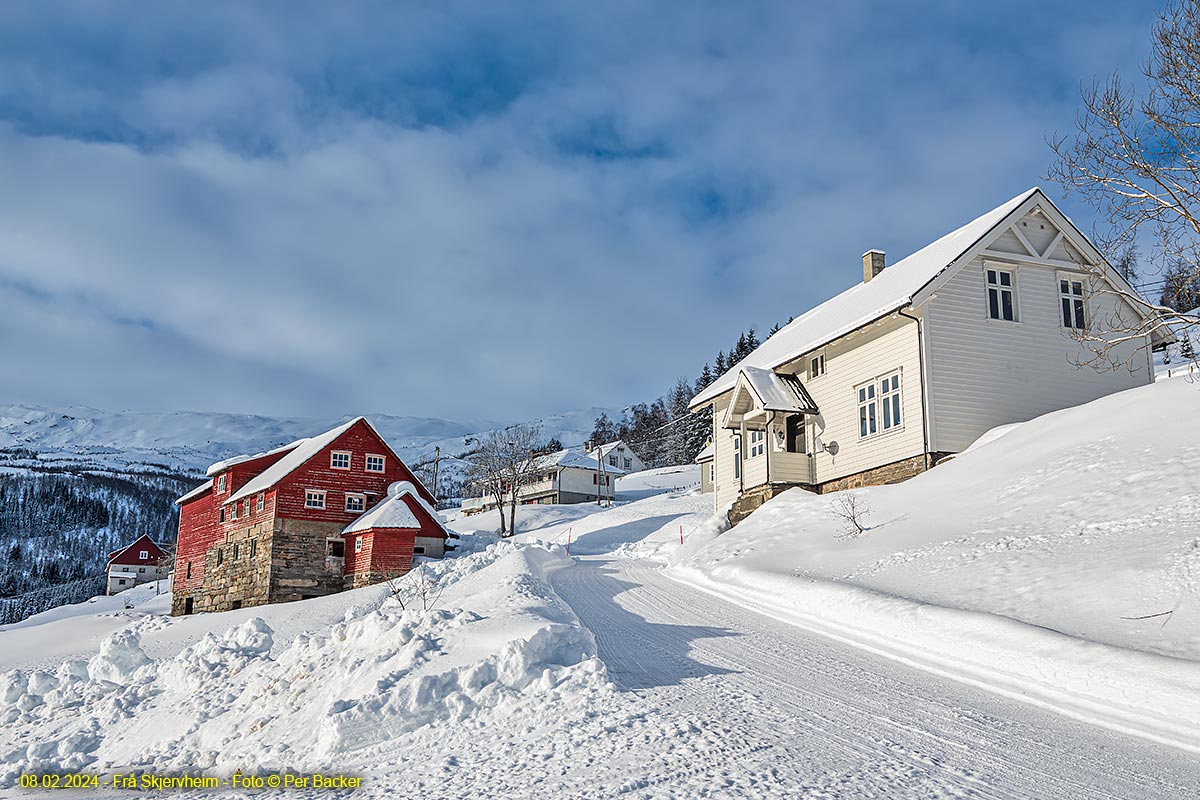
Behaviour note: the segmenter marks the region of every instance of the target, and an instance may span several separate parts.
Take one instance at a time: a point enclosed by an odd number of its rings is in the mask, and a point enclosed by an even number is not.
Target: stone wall
[[[327,539],[338,539],[346,524],[339,522],[314,522],[280,518],[276,523],[271,549],[270,588],[267,602],[285,602],[336,593],[343,589],[343,575],[341,559],[334,561],[327,566]]]
[[[271,547],[274,531],[274,518],[267,518],[252,525],[227,531],[223,538],[205,550],[204,580],[201,587],[175,592],[172,602],[172,615],[184,614],[187,598],[193,601],[192,613],[221,611],[259,605],[269,602]]]

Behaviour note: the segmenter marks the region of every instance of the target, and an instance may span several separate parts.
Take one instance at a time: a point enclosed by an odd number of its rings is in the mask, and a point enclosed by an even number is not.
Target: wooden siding
[[[277,484],[275,512],[278,517],[316,522],[332,522],[347,525],[362,513],[345,511],[345,494],[368,494],[368,508],[385,498],[388,486],[395,481],[411,481],[425,499],[432,504],[433,500],[399,458],[379,439],[365,422],[361,422],[348,430]],[[326,491],[326,506],[323,510],[305,507],[305,492],[310,489]],[[350,470],[333,469],[330,465],[330,452],[335,451],[351,451]],[[385,471],[381,473],[365,472],[366,454],[386,454]]]
[[[345,575],[353,575],[359,573],[381,573],[389,575],[401,575],[411,570],[412,566],[415,531],[400,529],[375,529],[361,533],[347,536],[345,559]],[[363,544],[361,552],[355,552],[356,540],[361,538]]]
[[[718,512],[736,499],[740,492],[740,485],[735,473],[733,442],[733,432],[721,427],[720,423],[730,402],[731,393],[727,392],[713,402],[713,423],[715,480],[714,503]]]
[[[810,420],[809,445],[814,453],[814,482],[822,483],[922,454],[924,450],[924,424],[921,391],[921,367],[916,320],[895,315],[825,346],[825,375],[811,379],[806,372],[807,356],[778,370],[784,372],[796,371],[821,412]],[[859,437],[857,386],[896,371],[901,373],[902,428],[864,438]],[[836,457],[813,445],[815,440],[826,445],[837,441],[838,451]]]
[[[1136,369],[1102,372],[1073,366],[1071,360],[1084,354],[1083,348],[1062,329],[1057,281],[1058,267],[1025,263],[1001,264],[1002,255],[977,257],[940,287],[925,309],[931,408],[931,450],[960,452],[993,426],[1026,420],[1048,412],[1084,403],[1113,392],[1151,382],[1146,358],[1135,358]],[[1016,272],[1018,321],[991,320],[987,315],[984,259]],[[1092,318],[1113,311],[1115,297],[1093,298]],[[1122,354],[1132,353],[1136,345],[1130,344]]]
[[[211,491],[181,505],[174,576],[172,586],[174,593],[200,588],[203,584],[205,571],[205,555],[208,548],[225,537],[222,528],[218,521],[216,498]],[[189,579],[187,566],[191,563],[191,576]]]

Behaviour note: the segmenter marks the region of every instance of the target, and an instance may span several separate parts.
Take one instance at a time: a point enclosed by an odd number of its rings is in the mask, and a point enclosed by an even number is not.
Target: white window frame
[[[149,558],[149,554],[147,550],[140,550],[138,558],[144,560]]]
[[[228,505],[229,511],[227,518],[232,521],[238,519],[238,503],[235,502]]]
[[[985,262],[984,269],[985,299],[985,317],[990,321],[1020,323],[1022,318],[1020,307],[1019,272],[1017,268],[1012,266]],[[1004,309],[1003,296],[1006,291],[1010,295],[1012,319],[1008,319],[1003,316]],[[996,292],[997,316],[992,316],[992,291]],[[1003,284],[1002,275],[1008,275],[1010,279],[1010,285]],[[995,276],[995,282],[991,281],[993,272]]]
[[[632,457],[624,457],[623,462],[624,460],[624,468],[627,472],[632,469]]]
[[[217,481],[217,493],[224,493],[226,489],[226,474],[223,473],[218,476]]]
[[[256,511],[260,512],[263,511],[265,502],[265,493],[258,493],[256,500]]]
[[[347,471],[351,469],[352,457],[352,451],[331,451],[330,460],[330,469],[343,470]],[[345,456],[346,466],[339,466],[335,463],[339,456]]]
[[[879,430],[878,426],[877,387],[876,380],[855,387],[859,440],[866,439],[878,435]]]
[[[344,508],[346,512],[361,514],[365,512],[366,508],[366,495],[361,493],[346,493],[344,499]],[[350,508],[350,500],[355,499],[361,501],[361,508],[357,509]]]
[[[363,537],[362,535],[355,537],[355,542],[354,551],[356,554],[362,552],[363,548]]]
[[[305,502],[304,507],[307,509],[315,509],[324,510],[326,507],[326,497],[327,493],[325,490],[309,489],[305,489]],[[319,504],[314,502],[319,500]]]
[[[742,477],[742,451],[741,434],[733,434],[733,441],[734,463],[734,477],[740,481]]]
[[[854,387],[856,403],[859,439],[863,440],[904,430],[905,413],[903,399],[904,383],[901,369],[896,369]]]
[[[367,454],[365,462],[365,471],[373,473],[382,473],[386,471],[386,458],[384,455],[376,454]],[[373,469],[371,465],[373,459],[377,459],[379,464],[379,469]]]
[[[1086,330],[1088,319],[1088,312],[1086,300],[1086,277],[1077,273],[1056,273],[1056,284],[1059,300],[1059,325],[1066,331],[1082,331]],[[1071,304],[1067,309],[1062,308],[1065,301]],[[1073,290],[1075,286],[1080,287],[1077,295]],[[1067,290],[1063,291],[1062,284],[1067,283]],[[1069,314],[1071,322],[1076,324],[1068,324],[1067,318]]]
[[[753,459],[761,456],[765,454],[766,440],[765,430],[751,430],[749,433],[749,458]]]
[[[810,380],[824,376],[827,372],[826,361],[826,355],[824,351],[811,355],[808,359],[808,371]]]
[[[880,407],[880,417],[881,433],[891,432],[903,429],[904,423],[903,394],[903,382],[900,369],[883,376],[879,380],[878,398]]]

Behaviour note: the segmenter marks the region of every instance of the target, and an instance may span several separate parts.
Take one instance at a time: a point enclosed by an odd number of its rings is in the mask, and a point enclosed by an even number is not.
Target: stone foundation
[[[316,522],[282,519],[277,522],[271,549],[270,591],[267,602],[285,602],[332,594],[343,590],[343,574],[340,563],[326,563],[327,539],[341,539],[342,523]]]
[[[953,454],[939,452],[920,455],[816,485],[800,484],[766,484],[745,489],[727,512],[730,526],[736,525],[762,505],[788,489],[799,488],[819,494],[824,494],[851,489],[897,483],[924,472]]]

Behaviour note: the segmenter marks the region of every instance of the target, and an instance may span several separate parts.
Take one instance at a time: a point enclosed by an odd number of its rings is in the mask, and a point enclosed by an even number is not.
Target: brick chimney
[[[881,273],[885,267],[885,252],[881,250],[873,250],[866,251],[862,256],[863,270],[863,283],[868,282]]]

